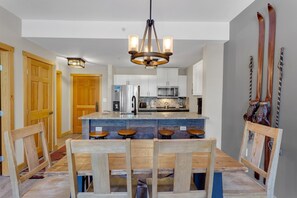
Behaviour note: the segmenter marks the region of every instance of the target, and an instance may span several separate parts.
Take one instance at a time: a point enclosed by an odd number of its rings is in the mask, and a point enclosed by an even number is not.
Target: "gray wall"
[[[249,69],[248,71],[249,56],[253,55],[255,59],[256,64],[257,62],[258,23],[255,12],[259,11],[265,16],[266,22],[266,30],[268,30],[267,0],[256,1],[245,10],[230,23],[230,41],[225,44],[224,65],[223,109],[222,140],[222,149],[234,157],[238,157],[244,123],[242,117],[248,106]],[[270,3],[275,7],[277,14],[277,26],[274,77],[274,97],[273,112],[275,113],[278,78],[277,64],[279,59],[279,51],[280,47],[285,47],[285,61],[281,108],[280,128],[284,129],[282,145],[283,153],[279,160],[278,173],[277,173],[275,193],[278,198],[292,198],[297,197],[297,146],[296,142],[297,138],[297,107],[296,103],[297,99],[296,85],[297,69],[297,24],[296,19],[297,1],[293,0],[271,0]],[[266,39],[265,59],[262,96],[266,97],[267,49],[268,43]],[[256,73],[257,66],[255,63],[253,89],[255,94]],[[268,33],[265,38],[268,39]],[[275,120],[275,115],[272,119]]]

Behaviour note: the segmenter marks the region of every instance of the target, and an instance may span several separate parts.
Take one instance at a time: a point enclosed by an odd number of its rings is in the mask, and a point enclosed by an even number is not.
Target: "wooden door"
[[[100,80],[100,76],[84,75],[73,75],[73,133],[81,133],[82,131],[82,123],[80,119],[78,118],[84,115],[99,111],[100,99],[99,94]]]
[[[10,126],[11,119],[10,115],[11,111],[9,103],[10,101],[10,94],[9,77],[8,79],[9,73],[9,52],[0,50],[0,62],[1,66],[0,77],[0,93],[1,97],[0,102],[0,109],[2,113],[0,117],[0,129],[1,133],[0,142],[1,145],[0,150],[0,156],[3,156],[3,159],[5,159],[5,154],[4,140],[3,136],[5,131],[7,131],[11,129],[11,124]],[[1,172],[2,172],[2,167],[3,169],[3,173],[5,173],[5,168],[7,171],[7,165],[3,164],[3,167],[2,166],[2,159],[0,160]]]
[[[2,143],[3,139],[2,135],[3,137],[2,133],[3,135],[2,130],[2,94],[1,90],[2,80],[1,82],[2,76],[2,63],[1,50],[0,53],[0,64],[1,64],[0,68],[1,66],[0,71],[0,157],[1,155],[0,164],[0,174],[2,174],[2,163],[4,154],[2,150],[2,145],[5,145],[3,144]]]
[[[0,64],[2,67],[2,71],[0,71],[0,102],[0,110],[4,113],[0,118],[0,156],[3,156],[3,161],[0,160],[0,174],[7,176],[9,175],[8,166],[6,154],[4,142],[4,131],[9,131],[14,128],[14,77],[13,73],[14,53],[14,48],[5,44],[0,42]]]
[[[56,74],[56,120],[57,136],[59,139],[62,135],[62,73],[61,71],[57,71]]]
[[[53,65],[46,61],[41,58],[38,58],[34,55],[24,53],[25,57],[24,58],[25,64],[27,71],[26,80],[27,84],[26,89],[26,98],[25,107],[26,105],[25,114],[25,122],[26,126],[39,123],[40,122],[44,122],[46,138],[48,142],[48,147],[51,152],[54,148],[54,142],[53,112],[53,95],[52,91],[53,83]],[[40,153],[41,147],[40,138],[36,136],[36,144]]]

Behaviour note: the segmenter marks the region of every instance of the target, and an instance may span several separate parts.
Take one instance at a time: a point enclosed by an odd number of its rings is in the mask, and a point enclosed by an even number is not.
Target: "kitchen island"
[[[144,139],[159,138],[158,129],[170,129],[176,131],[172,138],[190,138],[185,129],[193,128],[200,129],[204,129],[204,124],[207,117],[190,112],[140,112],[136,115],[128,113],[110,112],[97,112],[79,117],[82,121],[82,139],[89,139],[89,133],[96,130],[96,127],[102,127],[101,130],[103,131],[107,131],[111,134],[106,138],[122,138],[117,134],[117,130],[131,128],[137,131],[135,138]]]

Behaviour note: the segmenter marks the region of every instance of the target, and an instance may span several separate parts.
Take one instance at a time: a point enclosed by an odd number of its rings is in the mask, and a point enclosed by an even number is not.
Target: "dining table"
[[[153,139],[133,139],[131,142],[131,158],[132,174],[137,177],[137,175],[150,175],[152,171],[153,162]],[[213,198],[223,198],[223,183],[222,173],[228,171],[247,171],[247,167],[242,164],[218,148],[216,150],[215,171],[213,189]],[[192,162],[192,169],[194,182],[199,190],[204,188],[204,178],[205,172],[208,162],[208,154],[202,153],[193,153]],[[90,154],[76,154],[75,158],[77,173],[80,178],[92,175],[91,162]],[[109,154],[109,167],[112,175],[125,175],[125,154]],[[172,174],[175,164],[175,154],[164,154],[159,156],[159,162],[158,166],[160,174]],[[68,175],[68,169],[67,156],[66,155],[45,171],[45,175],[49,176],[54,175]]]

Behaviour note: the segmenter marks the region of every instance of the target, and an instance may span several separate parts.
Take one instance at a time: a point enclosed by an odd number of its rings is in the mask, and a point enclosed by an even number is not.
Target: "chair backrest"
[[[66,142],[68,165],[70,181],[71,195],[72,198],[81,197],[79,198],[90,197],[123,197],[132,198],[131,163],[131,143],[130,139],[122,140],[72,140],[68,139]],[[108,154],[113,154],[115,153],[121,153],[125,154],[126,162],[127,184],[127,192],[111,192],[110,187],[110,176],[109,161]],[[94,192],[84,192],[78,193],[77,184],[77,175],[75,159],[75,154],[91,154],[91,159],[93,178],[93,184]]]
[[[153,167],[152,192],[153,198],[155,198],[161,195],[164,197],[212,197],[212,190],[214,170],[215,160],[216,139],[198,139],[161,140],[154,139]],[[158,192],[158,167],[159,155],[163,154],[175,154],[174,182],[173,187],[173,192]],[[205,168],[206,168],[206,173],[205,190],[190,191],[190,188],[192,176],[192,154],[197,152],[202,153],[206,153],[208,156],[208,163]]]
[[[245,125],[242,143],[240,152],[239,161],[253,171],[256,172],[264,178],[266,179],[266,187],[267,193],[273,193],[278,162],[283,129],[274,128],[254,123],[247,121]],[[262,156],[265,145],[265,138],[271,138],[274,144],[269,144],[271,151],[268,170],[266,171],[260,167],[261,163]],[[249,133],[253,133],[253,141],[248,142],[250,137]],[[248,148],[251,148],[250,152],[248,152]]]
[[[13,197],[21,197],[20,193],[19,184],[25,181],[43,169],[51,166],[51,162],[48,151],[47,142],[45,138],[45,129],[43,123],[39,123],[34,125],[29,126],[19,129],[13,130],[10,132],[6,131],[4,134],[5,144],[9,168],[9,172],[12,186]],[[28,170],[25,174],[19,175],[21,170],[19,170],[16,159],[16,154],[14,146],[17,140],[23,140],[23,145],[25,156],[26,162],[28,166]],[[37,148],[36,142],[41,143],[43,155],[43,159],[41,162],[39,159],[39,152]]]

